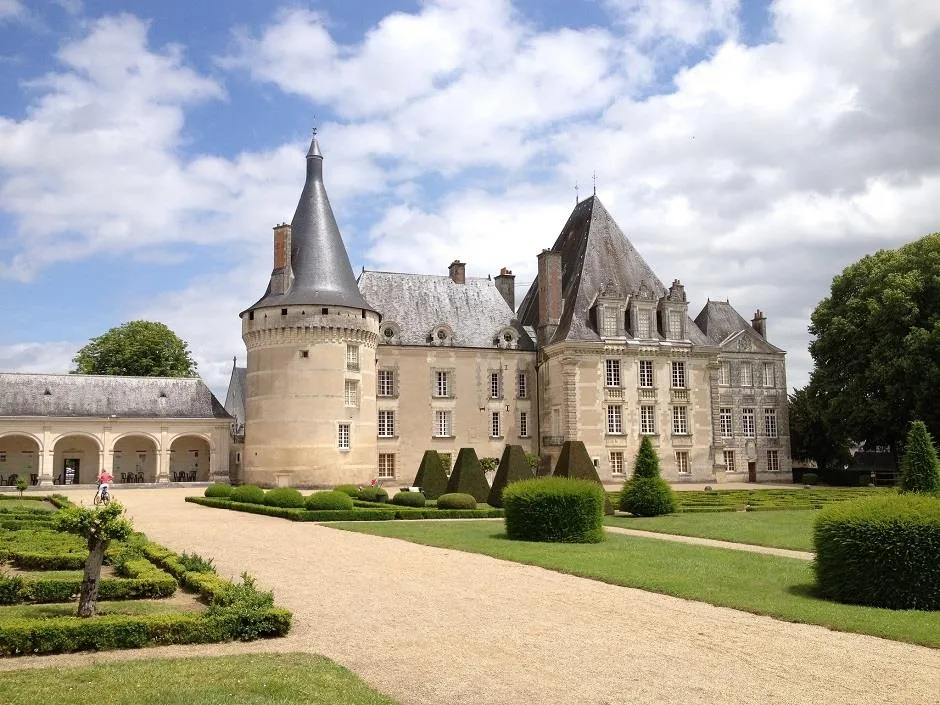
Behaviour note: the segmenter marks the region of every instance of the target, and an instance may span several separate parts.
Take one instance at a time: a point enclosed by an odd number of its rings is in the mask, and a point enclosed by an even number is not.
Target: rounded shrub
[[[886,495],[830,504],[821,510],[814,523],[815,569],[818,591],[824,597],[843,602],[895,609],[940,610],[940,498],[921,495]]]
[[[230,501],[254,504],[264,504],[265,493],[263,489],[255,485],[242,485],[233,489],[233,491],[229,497]]]
[[[266,493],[263,500],[265,505],[269,506],[285,508],[300,508],[304,507],[305,498],[297,489],[289,487],[279,487],[270,490]]]
[[[602,486],[592,481],[555,477],[546,477],[512,483],[504,489],[503,498],[507,536],[513,540],[573,543],[599,543],[605,539],[603,521],[606,496]]]
[[[340,492],[345,494],[353,498],[357,498],[359,491],[359,487],[355,485],[351,484],[342,484],[335,487],[333,491]]]
[[[315,492],[308,496],[305,501],[305,507],[309,510],[349,510],[353,509],[353,498],[344,492],[336,490],[331,491],[321,491]]]
[[[216,483],[210,485],[205,489],[204,494],[205,497],[216,498],[230,498],[234,489],[231,485],[224,483]]]
[[[380,487],[368,486],[370,487],[364,487],[358,490],[357,496],[358,500],[371,502],[384,503],[388,501],[388,494],[386,490]]]
[[[666,481],[659,477],[635,477],[626,483],[620,495],[619,508],[636,516],[647,517],[664,515],[676,512],[676,501],[672,489]]]
[[[393,504],[401,506],[412,507],[424,507],[426,503],[426,498],[421,492],[399,492],[391,500]]]
[[[437,501],[437,507],[440,509],[477,509],[477,501],[472,495],[461,493],[448,493],[440,496]]]

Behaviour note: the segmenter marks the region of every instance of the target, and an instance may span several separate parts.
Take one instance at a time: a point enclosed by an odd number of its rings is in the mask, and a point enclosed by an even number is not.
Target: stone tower
[[[267,290],[261,299],[240,314],[246,348],[244,482],[266,485],[317,487],[367,482],[376,476],[376,384],[375,361],[380,316],[360,294],[323,182],[323,158],[315,133],[306,157],[306,181],[290,227],[283,223],[274,229],[274,267]]]

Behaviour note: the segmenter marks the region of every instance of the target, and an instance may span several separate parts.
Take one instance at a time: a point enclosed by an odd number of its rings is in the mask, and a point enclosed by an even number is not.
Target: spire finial
[[[577,181],[574,186],[574,188],[576,196],[576,205],[578,205],[579,201],[579,187]]]
[[[596,171],[592,173],[593,185],[593,195],[596,196],[596,188],[597,182]]]
[[[237,366],[237,356],[233,355],[233,368]]]

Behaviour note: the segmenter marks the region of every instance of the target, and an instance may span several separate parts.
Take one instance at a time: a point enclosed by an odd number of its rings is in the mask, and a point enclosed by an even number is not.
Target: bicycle
[[[99,486],[99,490],[97,491],[93,501],[95,506],[102,505],[107,505],[111,501],[111,497],[109,489],[107,485]]]

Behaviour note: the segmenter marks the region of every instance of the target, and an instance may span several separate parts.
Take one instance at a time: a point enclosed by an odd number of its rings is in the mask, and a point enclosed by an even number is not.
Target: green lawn
[[[46,501],[12,498],[4,497],[0,503],[0,510],[14,510],[23,509],[36,510],[46,512],[54,512],[57,508],[52,504]]]
[[[203,612],[207,607],[194,597],[192,599],[142,600],[108,601],[96,602],[96,612],[98,616],[118,614],[127,615],[172,614],[183,612]],[[24,604],[0,606],[0,620],[19,618],[38,618],[68,616],[75,616],[77,608],[77,601],[73,603]]]
[[[153,705],[268,705],[396,705],[396,701],[370,688],[352,673],[323,657],[303,654],[277,654],[227,657],[133,661],[80,668],[23,670],[3,673],[1,677],[4,705]]]
[[[403,539],[423,544],[479,553],[611,583],[771,616],[782,620],[820,625],[841,631],[862,633],[940,648],[940,612],[896,611],[835,603],[816,598],[812,591],[814,578],[810,561],[611,534],[604,543],[590,545],[548,544],[508,541],[501,523],[467,520],[449,523],[386,522],[330,524],[334,528]]]
[[[647,518],[631,517],[605,517],[605,524],[619,527],[706,538],[804,551],[813,551],[812,526],[817,511],[811,510],[792,511],[697,513],[686,513]]]

